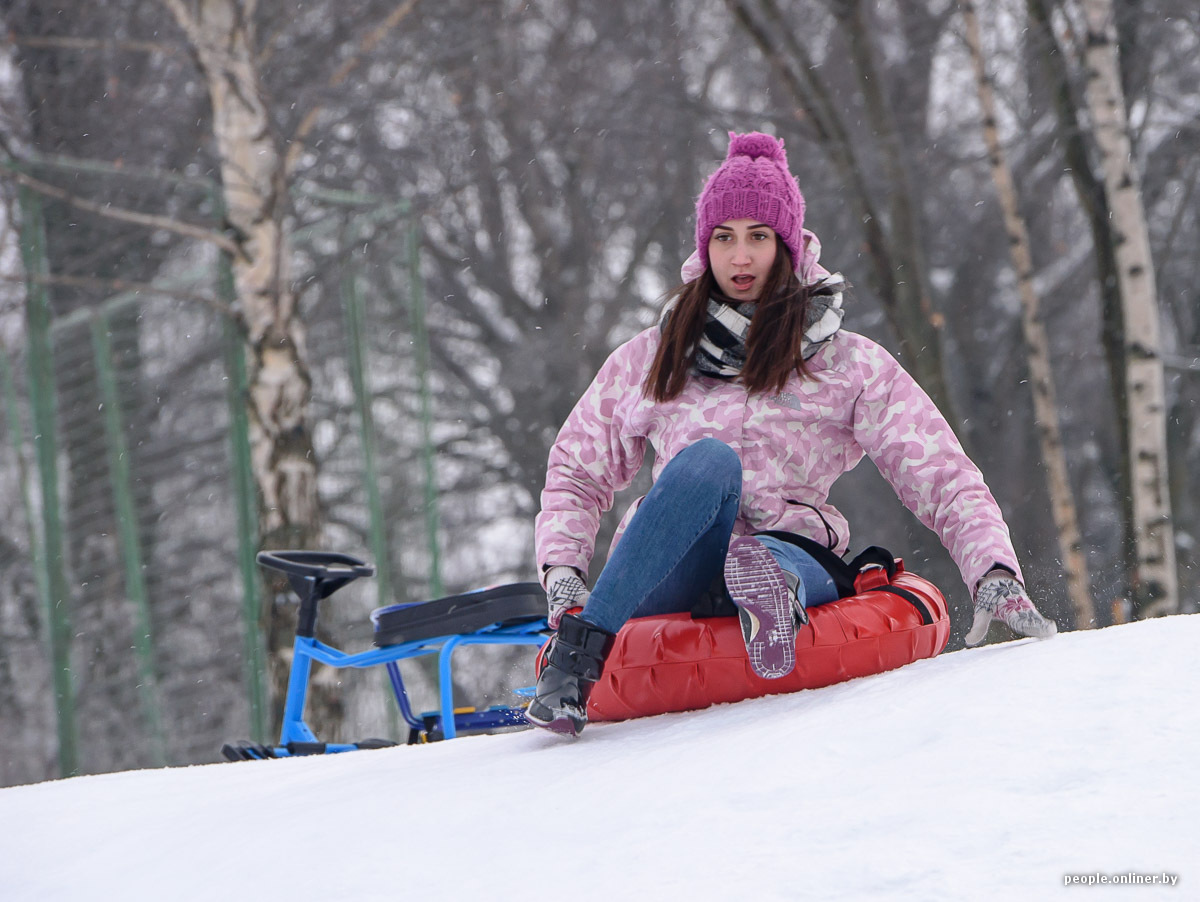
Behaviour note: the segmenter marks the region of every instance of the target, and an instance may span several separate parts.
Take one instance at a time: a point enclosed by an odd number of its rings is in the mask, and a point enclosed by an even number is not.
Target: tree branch
[[[1163,354],[1162,359],[1164,367],[1181,372],[1185,372],[1200,373],[1200,353],[1190,359],[1179,355]]]
[[[186,49],[178,45],[160,42],[106,39],[102,38],[88,38],[65,36],[43,36],[11,34],[8,39],[16,45],[40,49],[93,50],[119,50],[147,53],[184,54]]]
[[[363,39],[357,51],[340,65],[329,80],[330,87],[339,87],[361,63],[364,57],[368,54],[401,22],[413,11],[419,0],[403,0],[383,22]],[[284,164],[284,172],[291,175],[305,147],[304,141],[314,128],[319,117],[326,107],[322,103],[307,111],[293,135]]]
[[[186,7],[183,0],[160,0],[174,16],[193,48],[199,46],[201,36],[199,32],[198,24]]]
[[[211,296],[167,288],[148,283],[125,280],[63,275],[28,275],[23,277],[0,275],[0,281],[21,284],[32,282],[36,284],[55,285],[88,289],[99,289],[116,292],[135,292],[170,297],[203,304],[215,312],[236,322],[240,322],[240,317],[230,306]]]
[[[212,244],[239,259],[243,259],[244,255],[240,246],[230,238],[218,232],[165,217],[92,202],[19,171],[14,171],[14,177],[21,184],[44,195],[67,203],[75,207],[100,216],[152,228],[161,229]]]

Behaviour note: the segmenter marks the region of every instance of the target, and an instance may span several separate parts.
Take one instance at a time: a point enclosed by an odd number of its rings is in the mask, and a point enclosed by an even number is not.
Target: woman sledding
[[[881,346],[841,327],[843,278],[818,266],[818,240],[803,227],[805,205],[780,141],[764,134],[732,134],[727,158],[705,184],[696,207],[696,252],[684,267],[685,282],[669,299],[662,322],[614,350],[565,422],[552,449],[535,532],[536,554],[556,631],[526,717],[535,725],[572,736],[584,728],[589,689],[600,676],[615,634],[630,617],[689,611],[703,593],[722,578],[739,616],[751,666],[763,678],[783,677],[794,667],[795,631],[808,609],[839,597],[832,579],[808,552],[765,531],[798,533],[842,555],[850,544],[847,521],[827,500],[834,481],[868,455],[914,515],[938,534],[972,593],[976,611],[967,644],[981,641],[993,616],[1023,635],[1047,638],[1057,630],[1030,602],[1004,519],[985,482],[928,396]],[[601,515],[638,472],[648,445],[655,451],[653,488],[623,516],[606,565],[589,592],[585,583]]]

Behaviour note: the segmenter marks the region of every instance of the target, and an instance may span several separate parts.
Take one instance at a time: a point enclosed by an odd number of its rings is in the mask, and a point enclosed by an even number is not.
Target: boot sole
[[[795,629],[786,580],[775,558],[759,541],[751,537],[741,536],[731,543],[723,572],[728,590],[738,609],[751,668],[759,676],[766,679],[778,679],[792,672],[795,665]]]
[[[531,725],[561,735],[577,737],[586,724],[586,720],[581,722],[570,714],[563,712],[556,712],[544,706],[540,706],[550,717],[540,716],[535,713],[532,704],[525,712],[525,721]]]

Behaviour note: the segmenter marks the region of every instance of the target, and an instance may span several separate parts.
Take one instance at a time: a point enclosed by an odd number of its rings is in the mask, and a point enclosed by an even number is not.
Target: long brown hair
[[[752,393],[781,391],[794,372],[805,378],[810,376],[801,353],[811,293],[794,273],[791,255],[776,235],[777,250],[774,262],[755,306],[747,339],[747,358],[738,380]],[[643,395],[659,402],[673,400],[682,392],[691,369],[692,357],[706,325],[708,299],[718,288],[710,266],[700,277],[675,289],[668,297],[669,312],[654,360],[643,385]]]

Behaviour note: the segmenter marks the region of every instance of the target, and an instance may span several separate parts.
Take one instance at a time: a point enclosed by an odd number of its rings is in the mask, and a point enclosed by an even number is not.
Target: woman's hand
[[[965,639],[967,646],[974,646],[983,640],[993,619],[1001,620],[1015,632],[1022,635],[1042,639],[1050,638],[1057,633],[1057,625],[1041,615],[1030,600],[1023,585],[1005,570],[993,570],[981,580],[974,599],[974,619]]]
[[[553,629],[557,629],[562,617],[565,613],[577,613],[586,603],[590,594],[578,571],[571,567],[558,566],[550,568],[547,575],[548,597],[548,625]]]

